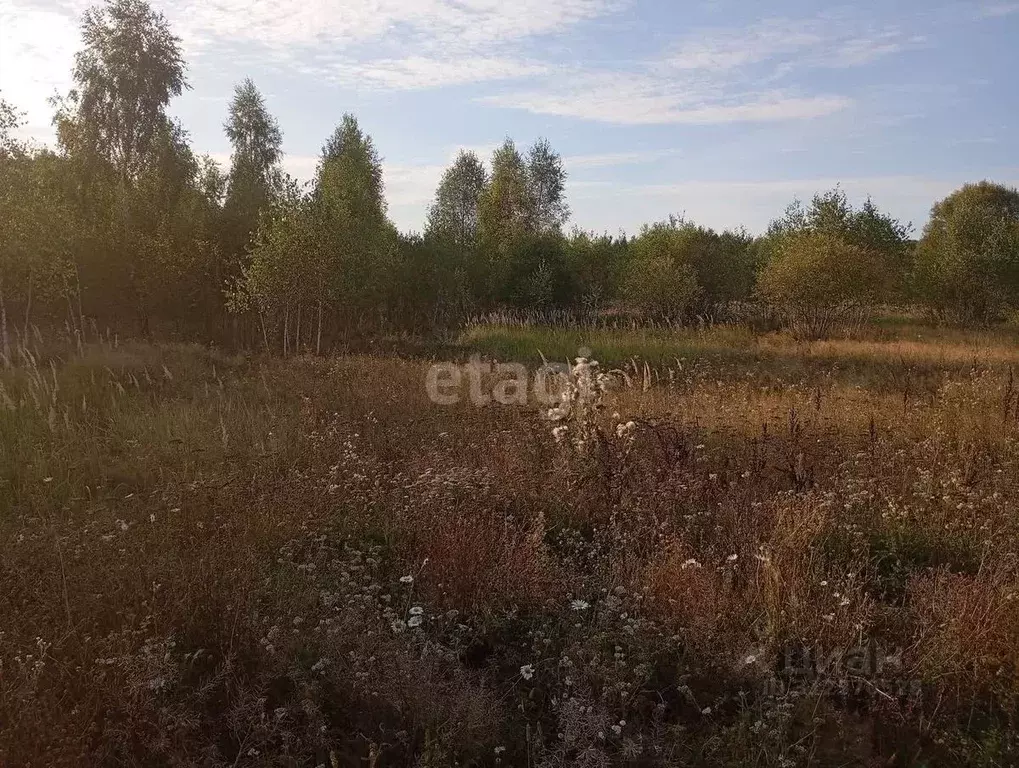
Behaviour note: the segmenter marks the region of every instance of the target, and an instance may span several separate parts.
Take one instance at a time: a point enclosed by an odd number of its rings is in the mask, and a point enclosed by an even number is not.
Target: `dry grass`
[[[554,441],[536,406],[436,406],[425,395],[426,361],[380,356],[274,361],[227,356],[195,347],[98,344],[80,351],[35,340],[0,382],[0,765],[704,765],[1013,765],[1017,708],[1019,428],[1012,351],[995,336],[938,340],[932,330],[924,340],[753,341],[754,349],[628,369],[629,384],[608,396],[594,449],[578,455]],[[617,437],[615,413],[635,427]]]

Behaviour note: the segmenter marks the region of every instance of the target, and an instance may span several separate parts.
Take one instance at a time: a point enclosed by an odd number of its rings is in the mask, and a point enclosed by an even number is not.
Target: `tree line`
[[[523,150],[507,138],[486,165],[475,153],[462,150],[439,182],[423,233],[401,233],[388,218],[379,151],[352,114],[345,115],[323,146],[313,181],[303,184],[282,172],[282,132],[250,79],[236,86],[223,127],[232,147],[229,171],[191,149],[187,131],[166,113],[170,101],[189,87],[179,38],[145,0],[110,0],[84,13],[70,93],[53,99],[56,147],[38,149],[13,138],[22,120],[15,107],[0,100],[0,352],[9,360],[13,337],[26,335],[35,321],[62,321],[82,337],[99,327],[252,346],[286,354],[305,349],[322,352],[357,339],[393,332],[436,333],[456,327],[466,316],[498,308],[564,309],[593,316],[622,311],[645,318],[727,317],[744,306],[768,306],[780,321],[823,333],[861,309],[887,303],[917,305],[943,320],[986,323],[1000,320],[1019,307],[1019,191],[987,181],[966,186],[934,205],[921,237],[868,201],[856,209],[839,188],[817,194],[807,206],[796,201],[759,237],[742,230],[718,232],[678,217],[646,226],[633,236],[567,230],[566,173],[561,156],[544,139]]]

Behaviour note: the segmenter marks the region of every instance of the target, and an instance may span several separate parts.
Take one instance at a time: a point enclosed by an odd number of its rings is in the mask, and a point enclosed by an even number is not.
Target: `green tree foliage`
[[[231,303],[234,310],[257,309],[267,348],[275,348],[270,339],[278,337],[284,354],[300,349],[302,339],[321,352],[324,337],[336,339],[382,327],[391,320],[389,310],[399,302],[396,290],[403,286],[397,262],[397,234],[386,217],[381,163],[371,138],[362,132],[354,116],[347,114],[324,146],[312,191],[305,195],[295,180],[287,178],[281,186],[280,199],[273,202],[259,224],[248,267]]]
[[[479,203],[489,181],[483,164],[474,152],[461,150],[451,167],[444,172],[432,204],[429,209],[426,227],[426,237],[444,242],[465,253],[474,253],[477,246],[479,227]]]
[[[31,153],[23,143],[15,139],[11,133],[21,126],[20,116],[12,106],[0,99],[0,356],[6,364],[12,360],[11,326],[23,337],[27,337],[34,309],[39,306],[46,307],[69,295],[71,279],[70,251],[73,215],[62,192],[64,168],[60,158],[48,152]]]
[[[771,223],[765,245],[766,254],[781,250],[783,238],[805,234],[818,234],[836,238],[865,250],[877,252],[883,256],[886,266],[885,282],[894,289],[886,294],[885,299],[903,299],[908,291],[905,282],[909,274],[911,249],[909,239],[911,225],[903,224],[879,210],[869,197],[859,210],[855,210],[842,189],[837,188],[814,195],[810,205],[806,209],[798,199],[788,207],[781,218]]]
[[[187,85],[179,38],[172,34],[164,17],[142,0],[110,0],[105,5],[86,11],[82,22],[83,50],[77,54],[74,72],[75,89],[70,96],[74,106],[73,125],[64,125],[64,140],[73,142],[75,152],[101,158],[114,167],[124,185],[135,180],[153,159],[153,149],[168,126],[166,108],[171,98],[180,95]]]
[[[540,139],[528,150],[526,164],[526,178],[531,231],[536,234],[545,235],[558,233],[569,217],[570,212],[565,200],[565,185],[566,175],[562,160],[559,154],[553,151],[547,139]]]
[[[572,303],[587,312],[594,313],[608,306],[618,295],[622,271],[626,265],[628,246],[626,237],[614,238],[606,234],[598,235],[576,229],[565,243],[566,266],[571,282]]]
[[[759,276],[757,290],[762,298],[785,312],[794,330],[804,335],[822,338],[854,318],[867,307],[886,298],[889,288],[887,277],[889,269],[888,253],[850,243],[836,234],[809,231],[789,234],[778,241],[770,258]]]
[[[390,293],[396,234],[386,216],[381,161],[370,136],[363,134],[354,115],[346,114],[324,148],[313,191],[313,213],[317,235],[318,269],[329,278],[330,286],[323,280],[322,300],[331,297],[338,320],[348,329],[361,325],[383,322]]]
[[[280,182],[279,163],[282,157],[282,134],[274,117],[268,112],[261,94],[250,79],[246,79],[236,87],[228,109],[228,119],[224,127],[232,147],[231,164],[227,184],[223,215],[222,250],[232,261],[231,269],[236,271],[241,264],[258,224],[260,213],[271,204]]]
[[[1019,191],[988,183],[969,185],[936,205],[918,248],[908,240],[910,230],[868,201],[856,210],[839,188],[815,195],[808,206],[794,202],[761,239],[740,231],[719,232],[675,218],[643,229],[636,239],[562,230],[569,218],[564,161],[544,138],[522,151],[509,138],[492,154],[489,173],[476,154],[462,151],[444,174],[429,210],[424,236],[399,234],[387,216],[381,160],[372,140],[348,113],[325,143],[314,180],[307,186],[281,174],[281,130],[250,79],[237,86],[224,127],[233,149],[228,174],[209,157],[195,157],[186,131],[167,115],[171,100],[188,88],[179,38],[145,0],[107,0],[82,17],[83,48],[74,61],[74,89],[54,102],[59,152],[41,151],[17,139],[21,117],[0,99],[0,355],[10,360],[13,339],[26,335],[35,318],[60,318],[79,334],[99,326],[250,344],[258,338],[272,352],[331,349],[357,337],[397,331],[447,331],[473,311],[502,307],[600,311],[623,305],[649,317],[709,317],[754,295],[776,305],[798,327],[821,334],[869,304],[918,297],[941,316],[988,322],[1019,306]]]
[[[984,181],[976,184],[968,184],[933,206],[930,219],[917,249],[915,281],[919,295],[931,310],[947,319],[986,322],[1000,318],[1006,310],[1019,308],[1019,190]]]
[[[478,211],[480,256],[470,267],[475,294],[482,305],[509,304],[532,306],[546,306],[563,302],[567,284],[565,246],[561,228],[569,213],[564,197],[565,175],[561,159],[545,140],[539,140],[529,149],[525,158],[508,138],[493,154],[491,178],[479,200]]]
[[[649,316],[672,318],[683,315],[692,308],[700,292],[687,228],[679,219],[672,218],[668,221],[644,227],[639,237],[630,243],[628,264],[622,280],[621,295],[630,308]]]
[[[77,55],[74,71],[75,89],[59,103],[56,121],[60,146],[75,179],[68,187],[78,224],[74,249],[77,274],[84,275],[82,290],[86,307],[94,314],[109,318],[134,315],[141,331],[148,335],[153,316],[169,320],[181,331],[192,320],[197,306],[207,310],[218,303],[208,277],[214,273],[215,250],[193,225],[206,220],[196,189],[198,166],[189,147],[187,133],[167,116],[168,102],[187,87],[179,39],[171,32],[165,19],[142,0],[112,0],[86,13],[82,22],[83,50]]]
[[[267,351],[280,350],[284,355],[300,347],[302,322],[299,314],[304,302],[312,299],[308,291],[320,289],[315,280],[315,254],[311,241],[309,203],[300,186],[292,177],[285,175],[278,182],[278,193],[263,212],[251,251],[250,261],[244,265],[241,279],[230,296],[230,309],[237,313],[254,310],[257,315],[262,336]]]
[[[744,232],[717,232],[671,216],[668,221],[645,228],[639,237],[630,242],[628,263],[623,281],[623,294],[635,309],[652,314],[674,316],[687,313],[710,314],[728,302],[746,299],[752,290],[756,264],[752,247],[753,239]],[[657,278],[667,281],[657,289],[652,282]],[[675,298],[666,298],[669,291],[677,291]]]

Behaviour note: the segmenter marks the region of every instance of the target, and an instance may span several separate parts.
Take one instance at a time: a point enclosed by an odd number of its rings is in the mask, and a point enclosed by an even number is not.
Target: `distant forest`
[[[0,316],[4,359],[36,323],[62,324],[83,339],[108,327],[123,333],[263,348],[273,353],[326,352],[350,341],[386,334],[442,334],[471,316],[495,310],[562,311],[590,319],[613,313],[675,321],[722,321],[753,312],[819,335],[877,305],[913,306],[945,322],[988,323],[1006,319],[1019,305],[1019,191],[986,181],[967,185],[933,206],[930,220],[919,238],[869,200],[856,209],[840,189],[819,192],[807,205],[795,200],[759,238],[742,230],[718,232],[678,217],[647,225],[631,237],[570,230],[564,161],[545,139],[521,149],[508,138],[485,165],[475,153],[462,151],[440,179],[423,234],[402,233],[388,220],[379,152],[353,115],[346,114],[322,148],[314,180],[304,185],[282,172],[281,132],[253,81],[238,84],[223,125],[233,150],[226,174],[210,157],[194,155],[185,128],[166,114],[169,102],[189,87],[179,37],[144,0],[111,0],[84,13],[71,92],[53,100],[56,148],[39,148],[14,139],[22,120],[16,106],[0,101]]]

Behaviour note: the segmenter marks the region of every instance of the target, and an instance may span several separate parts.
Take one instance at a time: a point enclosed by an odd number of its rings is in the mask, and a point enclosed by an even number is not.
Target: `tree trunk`
[[[316,347],[316,355],[321,355],[321,346],[322,324],[322,302],[319,298],[318,305],[317,332]]]
[[[300,355],[300,341],[302,317],[302,305],[299,303],[296,319],[296,330],[294,350],[296,355]]]
[[[23,331],[23,335],[27,343],[29,333],[30,321],[30,316],[32,305],[34,277],[34,273],[30,269],[28,284],[28,291],[25,312]]]
[[[289,339],[288,335],[289,331],[289,306],[287,306],[284,312],[283,325],[283,356],[287,357],[289,349],[288,343]]]
[[[268,340],[267,333],[264,315],[260,308],[258,311],[258,315],[262,332],[263,340],[265,348],[267,354],[271,354],[270,346]]]
[[[80,273],[77,262],[75,264],[76,286],[77,309],[78,313],[80,330],[83,342],[85,339],[85,328],[84,317],[82,307],[81,290]]]
[[[0,341],[2,341],[2,351],[5,367],[10,367],[12,363],[11,359],[9,333],[7,321],[6,305],[4,298],[3,283],[0,279]]]

